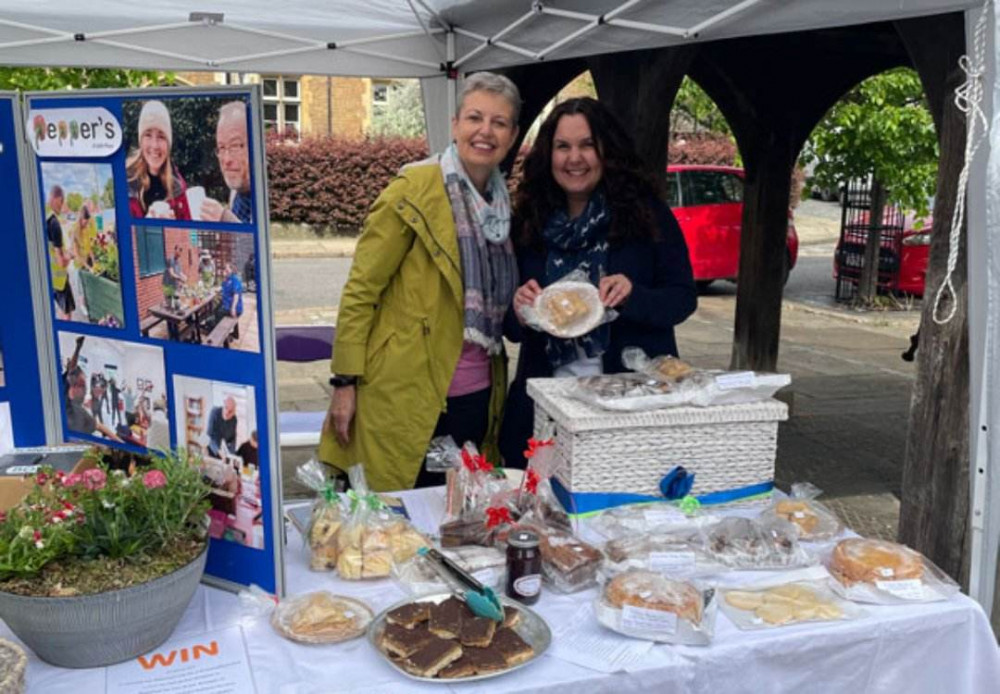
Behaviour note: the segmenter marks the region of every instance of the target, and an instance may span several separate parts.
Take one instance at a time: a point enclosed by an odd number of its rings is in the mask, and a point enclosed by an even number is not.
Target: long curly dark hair
[[[522,247],[542,248],[541,233],[549,217],[556,211],[567,209],[566,194],[552,177],[551,166],[554,136],[558,122],[563,116],[582,115],[588,122],[603,168],[599,189],[603,190],[611,213],[611,221],[608,239],[613,246],[628,241],[654,239],[658,233],[650,199],[660,196],[659,186],[644,168],[631,138],[611,112],[597,100],[587,97],[564,100],[554,108],[541,126],[532,148],[523,163],[523,176],[515,194],[512,235],[516,244]]]

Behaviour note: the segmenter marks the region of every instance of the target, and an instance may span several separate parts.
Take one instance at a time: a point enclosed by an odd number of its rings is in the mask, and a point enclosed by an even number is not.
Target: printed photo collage
[[[193,360],[191,348],[260,354],[254,195],[249,128],[249,99],[243,95],[121,99],[122,148],[104,160],[39,158],[39,175],[53,315],[55,320],[66,438],[88,438],[154,450],[179,448],[201,458],[205,475],[213,483],[211,536],[261,550],[264,546],[255,385],[195,377],[180,366]],[[187,350],[182,359],[174,350]]]

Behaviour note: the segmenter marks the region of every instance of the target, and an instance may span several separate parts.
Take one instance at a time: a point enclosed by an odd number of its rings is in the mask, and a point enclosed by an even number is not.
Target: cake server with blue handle
[[[482,584],[452,560],[431,547],[423,547],[418,550],[420,555],[430,560],[439,570],[443,570],[468,588],[463,595],[466,603],[475,615],[501,622],[504,617],[504,611],[499,599],[492,589]]]

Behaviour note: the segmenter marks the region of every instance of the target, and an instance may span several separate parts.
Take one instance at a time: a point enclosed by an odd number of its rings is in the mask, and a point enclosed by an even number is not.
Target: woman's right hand
[[[513,303],[514,303],[515,314],[519,322],[524,326],[524,319],[522,318],[521,311],[524,306],[532,305],[536,299],[542,292],[542,288],[535,279],[531,279],[522,285],[515,291]]]
[[[356,386],[346,386],[336,387],[331,398],[331,402],[323,428],[324,432],[333,431],[339,443],[345,447],[350,443],[350,426],[356,411]]]

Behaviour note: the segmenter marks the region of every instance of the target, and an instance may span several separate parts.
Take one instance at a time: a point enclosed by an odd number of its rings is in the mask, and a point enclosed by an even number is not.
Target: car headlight
[[[923,232],[906,237],[902,240],[902,244],[908,246],[923,246],[930,245],[931,241],[931,232]]]

